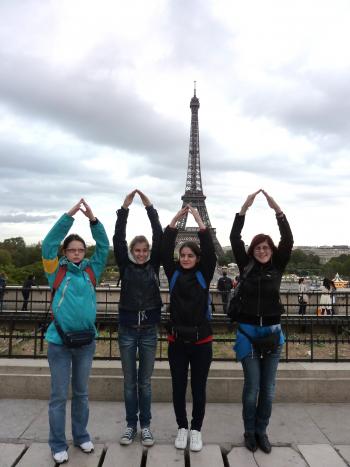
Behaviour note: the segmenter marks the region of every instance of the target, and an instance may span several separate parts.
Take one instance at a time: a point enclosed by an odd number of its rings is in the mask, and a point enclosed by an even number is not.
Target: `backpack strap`
[[[96,278],[93,269],[89,265],[85,268],[85,272],[87,272],[89,276],[94,288],[96,288]]]
[[[202,288],[205,289],[207,288],[207,285],[203,275],[201,271],[197,270],[195,274],[198,281]]]
[[[169,290],[171,294],[175,285],[176,281],[180,274],[180,271],[177,269],[176,269],[169,283]]]
[[[51,306],[54,296],[59,287],[63,280],[67,272],[67,266],[65,265],[60,265],[53,284],[52,289],[51,299],[50,306]]]

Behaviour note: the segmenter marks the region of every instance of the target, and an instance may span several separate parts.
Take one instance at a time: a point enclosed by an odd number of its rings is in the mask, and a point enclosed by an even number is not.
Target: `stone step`
[[[337,452],[331,445],[325,444],[320,444],[318,445],[299,445],[297,446],[299,450],[307,462],[310,467],[346,467],[347,465]]]

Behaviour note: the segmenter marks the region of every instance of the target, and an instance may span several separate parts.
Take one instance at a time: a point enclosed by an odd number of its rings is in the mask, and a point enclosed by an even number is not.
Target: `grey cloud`
[[[36,223],[41,223],[55,218],[55,216],[51,215],[29,215],[21,213],[17,213],[19,214],[5,215],[0,215],[0,223],[31,223],[29,224]]]

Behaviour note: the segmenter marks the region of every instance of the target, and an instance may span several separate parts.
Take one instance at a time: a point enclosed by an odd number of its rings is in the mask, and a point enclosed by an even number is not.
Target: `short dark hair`
[[[129,249],[131,253],[137,243],[146,243],[146,244],[149,250],[150,249],[150,245],[147,239],[144,235],[137,235],[139,236],[135,236],[130,243],[129,248]]]
[[[181,254],[181,251],[186,247],[190,249],[196,256],[198,259],[201,255],[201,250],[199,246],[196,242],[192,241],[187,241],[183,243],[182,243],[179,249],[179,254]]]
[[[301,284],[304,280],[303,276],[302,278],[301,276],[298,281],[299,284]]]
[[[253,257],[254,250],[258,244],[259,245],[261,243],[266,241],[271,249],[272,250],[272,254],[276,252],[278,250],[277,249],[271,237],[268,235],[262,233],[254,236],[249,247],[247,251],[247,254],[252,257]]]
[[[82,243],[83,244],[85,249],[86,249],[86,244],[84,240],[77,234],[70,234],[65,238],[63,243],[62,246],[62,250],[66,250],[71,242],[74,241],[78,241]]]

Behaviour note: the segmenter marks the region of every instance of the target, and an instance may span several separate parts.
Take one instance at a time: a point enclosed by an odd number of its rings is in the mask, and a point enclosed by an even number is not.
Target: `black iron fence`
[[[349,307],[350,291],[338,291],[335,297],[332,297],[332,305],[323,315],[319,314],[321,309],[321,292],[308,293],[308,303],[305,309],[305,314],[301,315],[297,292],[287,290],[280,293],[286,312],[282,317],[282,326],[286,342],[283,348],[282,360],[289,362],[301,361],[310,362],[316,361],[331,362],[350,361],[350,324]],[[51,295],[47,287],[34,287],[26,307],[23,308],[23,299],[20,287],[8,287],[0,305],[0,358],[46,358],[47,344],[44,338],[45,324],[51,320],[48,311]],[[119,288],[97,288],[97,327],[99,331],[95,358],[106,360],[120,359],[117,343]],[[213,348],[214,360],[222,361],[235,359],[233,349],[236,336],[236,328],[229,323],[224,312],[221,293],[215,290],[211,291],[213,302],[213,321],[214,337]],[[157,360],[167,360],[167,337],[163,326],[168,319],[167,309],[168,291],[164,289],[162,295],[164,306],[162,312],[162,324],[159,330]]]

